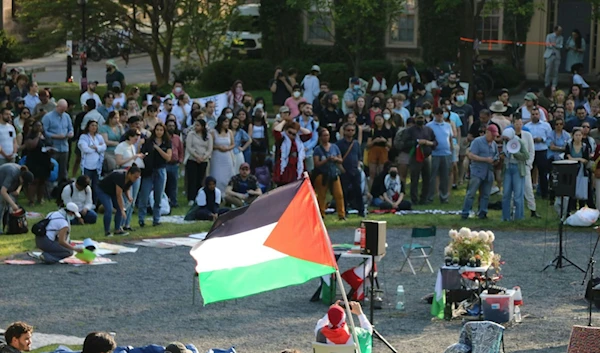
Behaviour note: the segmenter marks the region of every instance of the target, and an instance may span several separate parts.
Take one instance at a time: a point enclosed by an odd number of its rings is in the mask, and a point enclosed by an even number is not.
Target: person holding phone
[[[133,165],[128,170],[116,170],[107,175],[99,182],[98,193],[98,199],[104,208],[104,226],[105,234],[108,238],[114,234],[110,232],[110,224],[112,216],[112,209],[116,209],[114,222],[115,226],[115,230],[114,235],[119,235],[124,236],[130,234],[122,229],[122,224],[127,215],[127,211],[124,205],[124,199],[127,199],[129,203],[133,203],[133,199],[130,191],[131,187],[141,176],[141,171],[137,166]]]
[[[341,300],[338,300],[330,306],[326,315],[318,321],[315,329],[316,341],[320,343],[343,345],[354,344],[353,336],[346,324],[346,316],[344,304]],[[362,337],[367,338],[373,333],[373,327],[362,310],[360,303],[355,301],[348,302],[352,314],[353,313],[358,317],[360,324],[360,328],[356,328],[355,332],[359,339],[359,345]]]

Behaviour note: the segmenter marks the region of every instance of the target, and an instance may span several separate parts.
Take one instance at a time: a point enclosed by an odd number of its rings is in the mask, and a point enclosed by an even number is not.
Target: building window
[[[501,9],[492,9],[488,10],[484,9],[477,22],[476,26],[478,39],[481,41],[493,41],[502,40],[502,13]],[[482,50],[498,50],[502,49],[502,45],[493,43],[487,43],[483,42],[478,49]]]
[[[326,13],[320,12],[316,11],[309,11],[307,15],[307,41],[314,42],[334,42],[333,33],[333,25],[331,16]]]
[[[393,45],[409,45],[416,44],[416,30],[417,26],[416,19],[416,11],[415,0],[407,0],[405,4],[405,8],[402,14],[395,19],[391,21],[388,36],[388,44]]]

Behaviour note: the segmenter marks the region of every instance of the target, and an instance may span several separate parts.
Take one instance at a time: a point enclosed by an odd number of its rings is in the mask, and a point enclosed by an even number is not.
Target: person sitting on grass
[[[315,329],[316,341],[322,343],[340,345],[353,344],[354,340],[352,335],[346,324],[346,317],[345,310],[341,305],[342,301],[338,300],[331,305],[326,315],[318,321]],[[372,335],[373,328],[366,316],[363,312],[360,303],[352,301],[348,303],[352,313],[358,316],[360,324],[360,328],[356,328],[356,332],[359,338]],[[361,349],[362,353],[366,351]]]
[[[4,337],[6,340],[6,344],[0,344],[0,353],[16,353],[27,352],[31,351],[32,339],[33,327],[23,322],[14,322],[8,327],[4,333]]]
[[[188,212],[185,217],[185,220],[202,220],[215,221],[220,215],[230,210],[227,208],[220,208],[221,200],[221,191],[216,186],[216,179],[211,176],[207,176],[205,182],[205,186],[199,189],[198,193],[195,200],[195,204]]]
[[[53,212],[49,213],[46,218],[50,220],[46,227],[46,235],[35,237],[36,246],[44,252],[38,258],[43,262],[47,264],[54,264],[65,258],[72,256],[73,252],[82,253],[84,248],[79,248],[73,247],[70,243],[71,221],[81,217],[79,209],[75,203],[69,202],[65,207]]]
[[[226,205],[233,205],[237,207],[242,207],[248,205],[253,202],[256,198],[262,194],[262,191],[258,184],[256,176],[250,174],[250,165],[247,163],[242,163],[239,169],[239,173],[231,178],[225,192],[225,201]]]
[[[126,212],[127,210],[124,206],[124,196],[131,204],[133,200],[130,189],[133,184],[141,177],[141,169],[134,164],[127,170],[116,170],[107,175],[100,181],[98,189],[98,199],[104,208],[104,225],[105,235],[108,237],[114,234],[109,233],[113,207],[116,209],[115,216],[115,230],[114,235],[120,235],[125,236],[129,234],[122,229],[123,220],[127,216]]]
[[[404,199],[405,194],[404,191],[404,184],[401,180],[398,174],[398,168],[396,165],[392,165],[389,170],[383,181],[383,188],[379,189],[383,192],[379,195],[373,195],[373,199],[372,204],[376,207],[387,210],[391,209],[400,210],[411,210],[412,206],[410,202]]]
[[[75,220],[71,222],[72,225],[81,224],[95,224],[97,219],[97,215],[95,211],[95,205],[92,200],[92,191],[90,185],[91,182],[89,177],[85,175],[80,175],[77,180],[67,185],[62,189],[61,196],[62,204],[67,204],[71,202],[75,203],[78,207],[80,211],[81,217],[76,222]]]

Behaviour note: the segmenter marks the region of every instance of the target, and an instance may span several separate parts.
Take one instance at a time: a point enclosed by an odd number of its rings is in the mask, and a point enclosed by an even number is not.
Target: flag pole
[[[361,353],[360,345],[358,339],[353,319],[344,285],[343,284],[339,270],[336,265],[335,277],[336,277],[337,284],[341,291],[347,318],[349,319],[351,329],[351,333],[357,352]],[[322,227],[324,231],[327,235],[329,237],[327,230],[322,217],[320,211],[314,189],[310,180],[308,173],[304,172],[303,176],[304,178],[304,182],[308,182],[311,187],[311,194],[316,211],[319,215],[319,219]]]

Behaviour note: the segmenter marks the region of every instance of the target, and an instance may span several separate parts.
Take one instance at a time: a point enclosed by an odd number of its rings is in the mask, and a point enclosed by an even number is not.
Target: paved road
[[[0,264],[0,274],[3,280],[0,290],[0,327],[6,327],[11,321],[22,320],[33,324],[39,332],[67,334],[82,337],[92,330],[115,331],[120,345],[166,344],[173,340],[195,343],[203,353],[210,348],[236,345],[240,352],[253,353],[277,352],[292,347],[308,353],[315,323],[328,310],[325,305],[308,301],[318,284],[317,280],[244,298],[202,306],[197,302],[192,306],[192,278],[194,262],[185,246],[171,249],[140,248],[137,253],[114,256],[115,265],[75,267],[66,265],[9,266]],[[495,250],[508,262],[502,269],[504,279],[499,283],[504,286],[522,285],[524,300],[523,323],[507,329],[505,342],[508,351],[554,353],[565,352],[572,324],[587,325],[587,307],[581,297],[584,288],[579,285],[583,274],[570,267],[557,271],[553,269],[539,273],[544,264],[554,256],[555,226],[549,225],[547,232],[496,232]],[[436,275],[426,271],[415,276],[406,270],[400,272],[401,257],[400,246],[408,241],[409,229],[390,229],[387,233],[388,252],[378,267],[380,283],[384,291],[384,308],[375,312],[375,321],[379,331],[401,352],[438,353],[458,339],[461,322],[431,321],[430,308],[419,299],[434,290]],[[595,233],[568,233],[567,242],[568,258],[585,267]],[[447,242],[447,230],[440,230],[432,260],[434,266],[443,262],[443,250]],[[395,291],[397,284],[403,284],[406,292],[406,311],[394,311]],[[353,231],[349,229],[329,232],[334,243],[353,241]],[[343,258],[339,267],[343,272],[357,262]],[[388,352],[380,342],[376,342],[375,352]],[[594,323],[600,322],[600,313],[594,309]]]
[[[65,54],[53,54],[53,55],[41,58],[22,61],[24,62],[10,64],[9,67],[23,67],[28,70],[43,70],[35,73],[35,80],[42,82],[66,82],[67,59]],[[114,59],[126,78],[128,84],[148,83],[155,79],[154,73],[150,59],[147,55],[137,54],[132,55],[128,66],[126,68],[124,61],[120,58]],[[105,60],[97,62],[88,60],[88,79],[93,80],[97,80],[101,83],[105,83]],[[74,82],[79,82],[80,78],[80,72],[79,63],[77,60],[73,66],[73,76]],[[171,69],[175,67],[180,60],[172,56]]]

